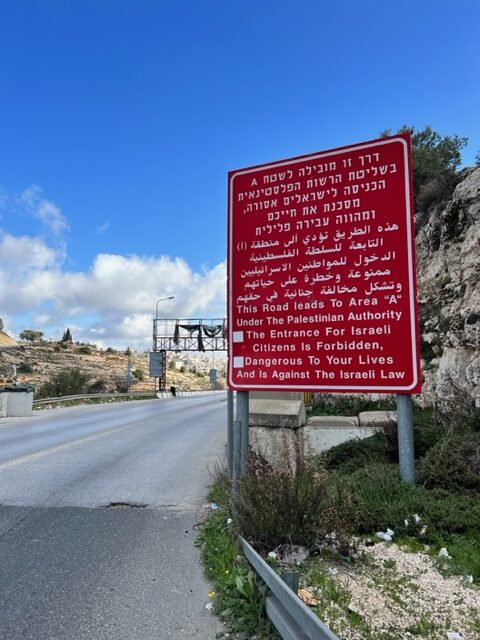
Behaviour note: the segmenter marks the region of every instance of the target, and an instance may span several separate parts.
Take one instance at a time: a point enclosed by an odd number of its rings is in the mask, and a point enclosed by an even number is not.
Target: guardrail
[[[103,399],[114,398],[163,398],[172,397],[171,392],[155,392],[150,392],[116,393],[81,394],[68,396],[44,398],[43,399],[33,400],[33,406],[38,405],[79,400],[86,400],[98,398]],[[201,391],[177,391],[177,396],[184,396],[196,394],[224,393],[224,391],[210,390],[205,390]]]
[[[38,405],[59,402],[64,402],[76,400],[85,400],[99,398],[107,399],[112,398],[130,397],[137,398],[143,397],[154,398],[156,394],[153,392],[136,392],[132,393],[90,394],[81,394],[68,396],[44,398],[43,399],[33,400],[33,405]]]
[[[251,546],[244,538],[240,536],[240,541],[244,554],[249,562],[271,591],[271,595],[267,596],[266,607],[266,613],[277,629],[284,640],[340,640],[303,602],[296,594],[275,572]]]

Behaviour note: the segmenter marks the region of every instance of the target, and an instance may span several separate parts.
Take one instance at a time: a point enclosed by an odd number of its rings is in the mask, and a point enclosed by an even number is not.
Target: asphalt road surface
[[[0,640],[155,640],[186,638],[212,640],[222,628],[220,622],[206,609],[209,587],[204,578],[196,546],[197,526],[205,515],[205,495],[215,463],[223,457],[226,434],[226,393],[206,396],[122,403],[39,411],[31,418],[0,419]]]

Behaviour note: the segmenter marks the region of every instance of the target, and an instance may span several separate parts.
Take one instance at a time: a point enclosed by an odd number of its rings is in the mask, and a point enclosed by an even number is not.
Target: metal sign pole
[[[237,414],[242,426],[241,437],[241,474],[246,473],[247,465],[249,446],[249,391],[237,391]]]
[[[233,431],[232,450],[233,454],[232,459],[232,484],[233,496],[236,497],[238,493],[238,482],[241,471],[241,424],[240,420],[235,420],[233,424]]]
[[[415,483],[415,468],[414,445],[413,418],[413,409],[412,396],[409,394],[397,394],[397,413],[398,435],[399,462],[401,479],[405,482],[414,485]]]
[[[234,411],[233,390],[227,390],[227,457],[228,473],[230,478],[233,478],[233,431]]]

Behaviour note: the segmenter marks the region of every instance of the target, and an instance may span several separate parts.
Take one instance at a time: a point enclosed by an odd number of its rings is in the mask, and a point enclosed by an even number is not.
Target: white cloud
[[[90,269],[85,272],[69,272],[64,267],[64,250],[50,248],[43,239],[28,236],[16,237],[3,232],[0,236],[0,307],[7,316],[27,317],[36,322],[36,329],[44,331],[47,336],[59,337],[66,326],[75,326],[75,339],[89,341],[101,336],[102,345],[123,346],[128,344],[134,348],[149,348],[152,334],[152,319],[155,314],[156,301],[166,296],[175,296],[174,300],[163,301],[159,306],[159,316],[172,318],[205,317],[223,317],[225,313],[225,262],[199,273],[193,270],[184,259],[165,256],[157,257],[130,255],[101,254],[96,257]],[[26,327],[18,325],[17,331]]]
[[[59,251],[47,246],[44,240],[27,236],[16,236],[0,231],[0,265],[5,265],[13,276],[35,269],[41,270],[51,268],[55,266],[62,259]]]
[[[50,230],[55,236],[59,236],[69,228],[67,221],[61,212],[60,208],[51,201],[47,200],[43,195],[43,191],[38,185],[32,185],[21,193],[17,200],[19,204],[23,205],[28,212],[36,218],[40,220],[46,228]]]

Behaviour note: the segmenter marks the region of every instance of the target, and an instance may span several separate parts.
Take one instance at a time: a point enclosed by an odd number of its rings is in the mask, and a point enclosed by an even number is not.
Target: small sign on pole
[[[418,393],[421,385],[414,249],[414,231],[410,136],[406,133],[386,138],[230,172],[229,177],[228,283],[228,382],[230,388],[238,391],[263,390]]]
[[[149,357],[149,377],[162,377],[165,367],[165,363],[166,351],[158,351],[156,352],[150,352]]]

